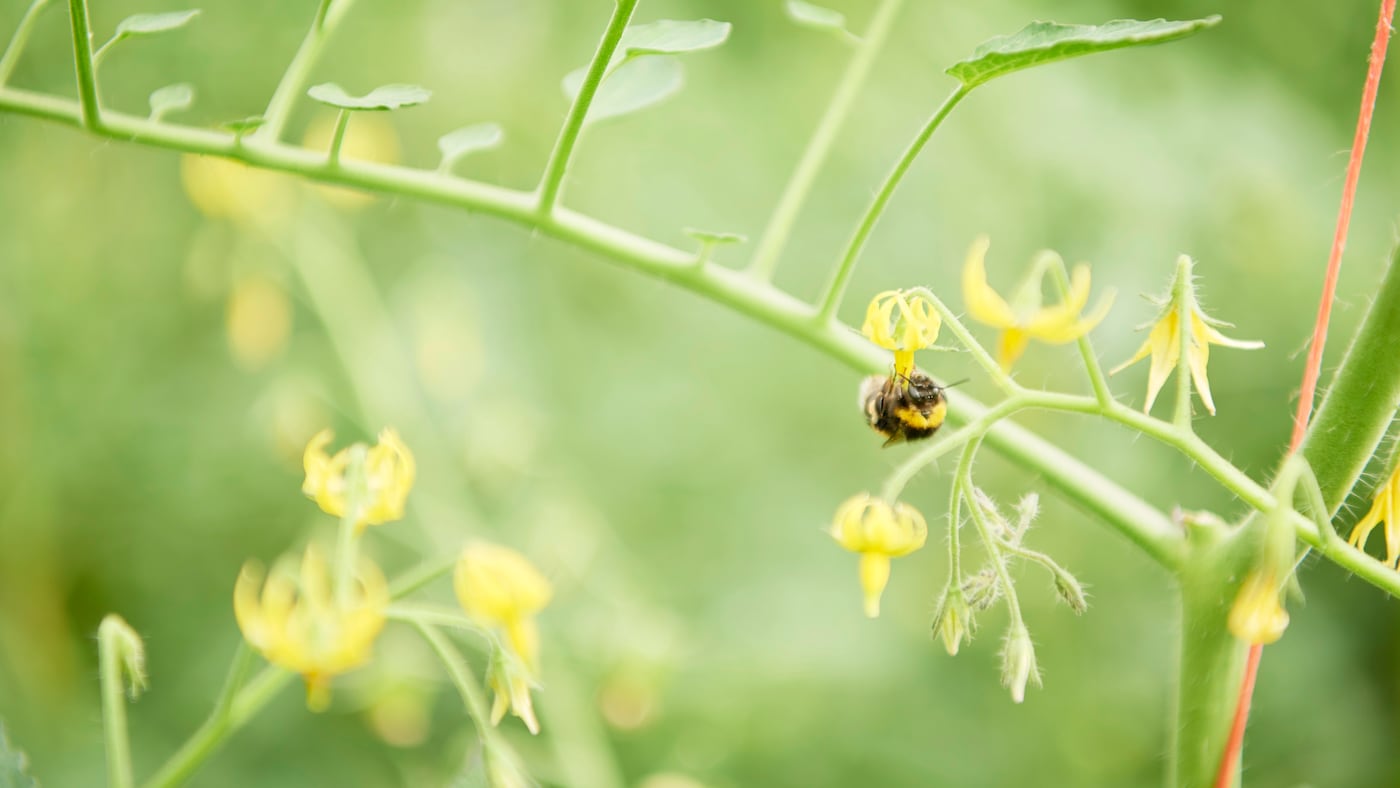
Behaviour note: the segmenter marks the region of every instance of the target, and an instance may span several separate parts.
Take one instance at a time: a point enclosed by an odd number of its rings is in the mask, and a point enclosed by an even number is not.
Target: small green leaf
[[[846,19],[843,14],[834,10],[808,3],[803,0],[786,0],[784,8],[789,18],[800,26],[825,32],[831,32],[850,35],[846,25]]]
[[[462,157],[474,152],[496,148],[504,141],[504,132],[501,126],[495,123],[481,123],[461,128],[448,133],[438,139],[438,146],[443,158],[443,166],[448,167]]]
[[[159,120],[169,112],[183,111],[192,105],[195,95],[193,86],[187,83],[179,83],[160,88],[150,94],[149,101],[151,109],[151,119]]]
[[[158,34],[183,27],[201,12],[197,9],[164,13],[132,15],[119,23],[113,38],[120,38]]]
[[[994,78],[1019,70],[1074,57],[1121,48],[1161,43],[1186,37],[1219,23],[1221,17],[1217,15],[1201,19],[1181,21],[1159,19],[1147,21],[1119,20],[1096,26],[1033,22],[1014,34],[992,38],[976,48],[972,56],[949,67],[946,72],[970,88],[980,85]]]
[[[719,46],[727,40],[732,28],[729,23],[706,19],[696,20],[663,20],[627,28],[623,34],[609,66],[609,72],[623,62],[645,55],[670,55],[711,49]]]
[[[3,724],[0,724],[0,788],[39,788],[39,783],[30,774],[28,770],[29,763],[26,754],[12,745],[7,737]]]
[[[724,232],[715,232],[692,228],[686,228],[682,231],[687,235],[706,245],[715,245],[745,243],[748,239],[746,235]]]
[[[336,83],[322,83],[308,89],[307,94],[316,101],[345,110],[390,110],[417,105],[428,101],[431,96],[431,91],[416,85],[394,84],[378,87],[361,97],[351,96]]]
[[[231,132],[236,136],[242,136],[260,127],[266,123],[266,119],[261,116],[251,116],[241,119],[228,121],[220,125],[222,128]]]
[[[681,65],[676,58],[667,56],[646,56],[628,61],[611,73],[598,88],[585,120],[586,124],[631,113],[658,103],[679,91],[684,81]],[[567,97],[572,101],[578,95],[587,69],[578,69],[565,76],[562,87]]]

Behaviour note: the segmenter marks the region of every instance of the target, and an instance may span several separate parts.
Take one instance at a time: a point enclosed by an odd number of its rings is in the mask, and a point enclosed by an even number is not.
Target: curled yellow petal
[[[1016,324],[1015,316],[1009,304],[988,285],[985,269],[985,256],[990,244],[989,238],[983,235],[974,240],[965,260],[962,276],[964,303],[970,316],[979,322],[998,328],[1008,328]]]

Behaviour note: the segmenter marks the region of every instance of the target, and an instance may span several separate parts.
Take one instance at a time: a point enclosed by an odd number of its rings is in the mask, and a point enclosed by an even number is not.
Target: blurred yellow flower
[[[860,579],[864,595],[865,614],[872,618],[879,616],[881,596],[890,576],[890,559],[909,554],[923,546],[927,536],[926,522],[918,511],[902,502],[893,506],[882,500],[863,492],[849,499],[838,507],[830,534],[842,548],[860,555]]]
[[[895,289],[876,294],[870,302],[861,332],[877,346],[894,351],[896,374],[908,378],[912,373],[914,351],[929,347],[936,341],[941,325],[941,319],[929,300],[920,294]]]
[[[980,236],[973,243],[966,258],[962,276],[963,296],[969,315],[976,321],[1003,330],[998,349],[998,359],[1003,369],[1009,369],[1023,353],[1031,338],[1054,345],[1077,341],[1105,318],[1113,302],[1113,292],[1105,293],[1089,315],[1082,314],[1088,301],[1091,282],[1089,267],[1083,264],[1076,265],[1071,273],[1069,295],[1060,303],[1050,307],[1043,306],[1042,281],[1047,267],[1059,259],[1052,252],[1040,258],[1009,303],[988,285],[985,269],[985,256],[990,244],[987,236]]]
[[[369,449],[360,443],[342,449],[331,457],[325,450],[333,438],[332,430],[325,429],[315,435],[307,445],[303,458],[306,477],[303,486],[303,493],[315,500],[322,510],[336,517],[346,517],[347,506],[354,505],[358,509],[354,514],[357,529],[400,519],[403,515],[406,498],[415,480],[416,468],[413,456],[394,429],[386,428],[380,432],[377,445]],[[359,453],[363,454],[363,490],[352,490],[351,461]]]
[[[1400,485],[1400,462],[1387,480],[1377,491],[1372,506],[1365,516],[1357,523],[1349,537],[1349,542],[1358,547],[1363,547],[1371,532],[1377,525],[1384,523],[1383,531],[1386,545],[1386,563],[1400,569],[1400,494],[1396,493]]]
[[[287,558],[276,564],[264,583],[263,569],[251,561],[242,568],[234,592],[234,609],[237,622],[247,642],[272,663],[301,674],[306,683],[308,707],[315,711],[325,710],[329,703],[331,678],[354,669],[369,660],[372,646],[383,626],[389,597],[384,577],[376,565],[363,558],[345,602],[337,602],[325,557],[314,544],[303,553],[299,573]]]
[[[534,712],[531,694],[531,681],[528,672],[520,666],[512,664],[514,660],[511,656],[499,652],[494,656],[489,678],[489,685],[494,694],[491,712],[491,725],[498,725],[508,711],[523,721],[531,734],[539,734],[540,727]]]
[[[358,112],[351,119],[341,146],[340,155],[342,161],[351,159],[390,164],[398,162],[400,158],[399,140],[387,113]],[[316,184],[312,186],[328,203],[346,210],[357,210],[365,207],[377,199],[374,194],[348,188]],[[309,126],[303,138],[303,145],[310,150],[327,151],[334,135],[337,113],[319,113]]]
[[[507,646],[523,662],[526,669],[532,673],[538,671],[538,630],[534,618],[549,602],[553,593],[552,585],[522,554],[510,548],[483,542],[475,542],[465,548],[455,567],[454,587],[458,600],[467,614],[481,624],[504,631]]]
[[[1269,572],[1254,571],[1247,577],[1238,594],[1229,614],[1228,627],[1233,635],[1243,641],[1255,644],[1267,644],[1275,642],[1281,637],[1289,622],[1289,616],[1281,603],[1281,583]]]
[[[231,290],[226,309],[226,329],[229,346],[236,361],[247,370],[255,370],[264,366],[283,352],[290,336],[292,320],[292,306],[281,284],[262,276],[252,275],[240,279]]]
[[[1262,342],[1229,339],[1221,334],[1215,327],[1231,325],[1205,316],[1197,302],[1191,275],[1192,260],[1184,254],[1178,260],[1177,275],[1169,297],[1162,304],[1162,310],[1147,339],[1133,357],[1112,370],[1111,375],[1151,355],[1147,395],[1144,412],[1150,411],[1157,395],[1171,373],[1179,364],[1183,339],[1181,331],[1181,313],[1184,306],[1189,318],[1187,360],[1192,381],[1203,403],[1213,416],[1216,412],[1209,386],[1207,371],[1210,344],[1242,349],[1257,349],[1265,346]]]
[[[291,220],[296,193],[294,182],[282,174],[250,167],[242,163],[219,157],[187,154],[181,157],[181,180],[187,195],[198,210],[209,218],[226,219],[246,228],[279,229]]]

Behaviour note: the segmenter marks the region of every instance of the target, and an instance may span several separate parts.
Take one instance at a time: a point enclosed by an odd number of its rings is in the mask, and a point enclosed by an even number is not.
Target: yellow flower
[[[1177,274],[1170,296],[1163,305],[1161,314],[1152,328],[1147,339],[1132,358],[1112,370],[1112,375],[1151,355],[1147,397],[1143,412],[1149,412],[1156,397],[1172,370],[1179,366],[1183,339],[1181,331],[1181,314],[1184,309],[1188,316],[1187,361],[1192,381],[1208,411],[1214,416],[1215,409],[1207,375],[1210,344],[1242,349],[1258,349],[1264,346],[1263,342],[1236,340],[1223,336],[1215,327],[1231,325],[1205,316],[1197,302],[1191,277],[1192,259],[1183,254],[1178,260]]]
[[[181,178],[186,194],[198,210],[209,218],[228,219],[241,227],[271,230],[283,229],[292,216],[296,197],[294,183],[282,174],[251,167],[242,163],[219,157],[188,154],[181,158]]]
[[[941,325],[941,319],[928,299],[921,295],[900,290],[890,290],[876,294],[870,302],[861,332],[876,345],[894,352],[896,373],[908,379],[913,370],[913,352],[930,346],[936,341]]]
[[[1077,264],[1071,273],[1069,294],[1060,304],[1043,307],[1041,285],[1047,267],[1060,262],[1058,256],[1048,252],[1040,258],[1009,303],[988,285],[985,269],[985,255],[990,243],[986,236],[980,236],[974,241],[966,259],[962,276],[964,300],[970,316],[975,320],[1003,331],[998,348],[998,359],[1003,369],[1008,369],[1023,353],[1031,338],[1052,344],[1062,344],[1077,340],[1094,328],[1107,314],[1113,302],[1112,291],[1102,296],[1093,311],[1087,315],[1082,314],[1089,297],[1091,279],[1088,265]]]
[[[1280,601],[1281,585],[1271,572],[1254,571],[1247,577],[1238,594],[1229,614],[1228,627],[1234,636],[1244,641],[1255,644],[1267,644],[1275,642],[1281,637],[1289,622],[1289,616]]]
[[[830,533],[842,548],[860,555],[860,579],[864,594],[865,614],[871,618],[878,617],[882,593],[889,579],[891,559],[909,554],[923,546],[927,536],[926,522],[918,511],[903,503],[892,505],[863,493],[849,499],[838,508]]]
[[[1400,464],[1398,464],[1388,480],[1377,492],[1372,506],[1365,516],[1358,522],[1349,537],[1349,542],[1358,547],[1363,547],[1373,529],[1379,524],[1384,523],[1383,531],[1386,544],[1386,563],[1394,567],[1400,568],[1400,495],[1396,492],[1400,484]]]
[[[236,361],[247,370],[259,369],[281,354],[287,345],[292,323],[292,309],[289,299],[280,284],[266,277],[254,275],[241,278],[234,286],[230,293],[226,309],[226,328],[228,344]]]
[[[529,731],[533,734],[538,734],[540,727],[534,712],[531,694],[531,679],[526,669],[516,663],[515,658],[498,649],[493,659],[489,677],[489,685],[494,694],[491,712],[491,725],[498,725],[508,711],[523,721]]]
[[[234,592],[235,617],[246,640],[270,662],[301,674],[306,682],[308,707],[317,712],[329,705],[331,678],[360,666],[369,659],[373,643],[383,627],[389,597],[384,577],[376,565],[364,558],[345,603],[337,603],[328,566],[318,547],[308,546],[297,573],[288,559],[277,563],[264,583],[263,570],[251,561],[241,570]]]
[[[532,673],[538,670],[538,629],[533,617],[549,603],[553,592],[552,585],[522,554],[510,548],[478,541],[468,546],[457,562],[454,575],[454,588],[459,601],[467,614],[484,625],[504,631],[508,648],[523,662],[526,669]]]
[[[306,477],[303,486],[303,493],[315,500],[322,510],[337,517],[345,517],[348,505],[356,506],[355,519],[357,529],[401,519],[406,499],[415,479],[416,468],[413,456],[394,429],[386,428],[380,432],[377,445],[369,449],[359,443],[343,449],[331,456],[325,451],[333,437],[332,430],[325,429],[315,435],[307,445],[303,458]],[[351,463],[358,456],[362,457],[363,490],[352,490]]]

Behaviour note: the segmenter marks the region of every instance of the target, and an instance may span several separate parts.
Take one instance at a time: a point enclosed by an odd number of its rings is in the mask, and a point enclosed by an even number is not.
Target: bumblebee
[[[944,387],[918,371],[911,371],[908,376],[896,371],[887,377],[873,375],[863,381],[860,391],[860,404],[870,427],[887,438],[884,446],[931,437],[944,422],[947,408]]]

